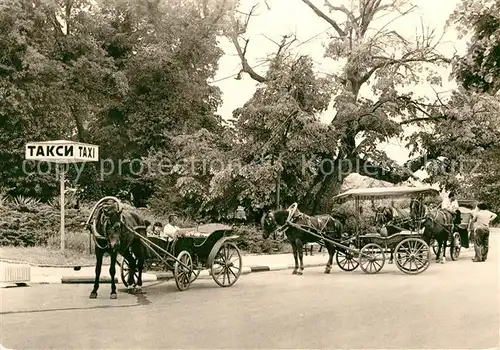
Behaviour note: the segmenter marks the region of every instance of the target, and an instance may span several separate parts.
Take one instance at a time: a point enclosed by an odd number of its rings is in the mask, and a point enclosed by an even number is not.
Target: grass
[[[72,250],[65,250],[64,252],[46,247],[0,247],[0,261],[2,259],[29,263],[30,265],[36,265],[79,266],[95,266],[95,254],[76,252]],[[105,257],[104,264],[109,263],[109,258]]]

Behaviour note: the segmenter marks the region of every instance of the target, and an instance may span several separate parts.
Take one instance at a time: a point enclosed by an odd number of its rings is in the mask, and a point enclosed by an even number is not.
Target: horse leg
[[[298,254],[300,265],[300,269],[298,273],[298,275],[302,275],[303,273],[304,268],[303,259],[303,244],[301,240],[299,238],[297,244],[298,250]]]
[[[325,274],[329,274],[331,271],[332,266],[333,262],[333,257],[335,253],[335,246],[328,242],[325,242],[325,245],[327,249],[329,254],[329,258],[324,272]]]
[[[297,271],[299,267],[298,264],[297,247],[295,242],[293,241],[291,241],[291,242],[293,253],[295,264],[294,270],[293,270],[292,274],[297,274]]]
[[[436,240],[438,243],[438,249],[436,255],[436,263],[440,263],[441,261],[441,257],[442,243],[441,239],[436,238]]]
[[[443,257],[441,261],[441,262],[443,265],[446,261],[446,250],[448,238],[446,236],[445,239],[443,241]]]
[[[144,266],[144,262],[145,256],[143,248],[140,242],[138,243],[137,254],[136,253],[138,265],[137,264],[138,273],[137,285],[134,292],[138,293],[142,293],[142,273]]]
[[[99,283],[102,266],[103,258],[104,254],[104,250],[103,250],[96,246],[95,249],[96,257],[95,278],[94,285],[89,297],[90,299],[94,299],[97,298],[97,292],[99,288]]]
[[[118,253],[116,249],[111,252],[110,257],[110,266],[109,271],[111,279],[111,289],[110,298],[112,299],[117,299],[116,286],[115,280],[116,268],[117,255]]]

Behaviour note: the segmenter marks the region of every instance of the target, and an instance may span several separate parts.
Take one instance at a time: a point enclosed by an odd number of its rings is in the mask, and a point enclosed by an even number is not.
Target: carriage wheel
[[[407,274],[419,274],[425,271],[429,267],[431,258],[430,255],[430,249],[426,242],[419,238],[408,238],[401,241],[395,248],[396,256],[396,265],[401,271]]]
[[[455,261],[457,260],[460,254],[461,248],[461,238],[459,233],[457,232],[455,232],[452,237],[450,248],[450,255],[452,260]]]
[[[191,256],[188,251],[181,251],[177,257],[177,259],[174,265],[174,276],[177,287],[179,291],[183,291],[187,289],[193,280],[193,262]],[[179,262],[183,263],[185,266],[181,265]]]
[[[242,261],[241,254],[237,246],[231,242],[225,242],[220,248],[215,257],[211,267],[211,273],[212,277],[217,284],[222,287],[228,287],[233,285],[240,277],[242,269]]]
[[[124,286],[127,287],[129,286],[128,281],[128,280],[130,273],[130,269],[128,261],[124,258],[123,258],[122,262],[120,265],[120,272],[121,280]],[[134,275],[134,285],[136,285],[138,280],[138,271],[136,271]]]
[[[201,264],[198,262],[196,256],[195,258],[195,262],[193,267],[193,271],[191,277],[191,283],[193,283],[199,276],[201,272],[202,268]]]
[[[379,244],[371,243],[366,245],[362,248],[360,252],[359,263],[360,267],[365,273],[370,274],[376,274],[381,270],[385,263],[385,253],[383,249]]]
[[[352,252],[346,251],[346,252],[338,250],[336,256],[336,261],[339,268],[345,271],[353,271],[359,266],[359,262],[356,258],[354,254]],[[349,248],[355,249],[355,246],[351,244]]]

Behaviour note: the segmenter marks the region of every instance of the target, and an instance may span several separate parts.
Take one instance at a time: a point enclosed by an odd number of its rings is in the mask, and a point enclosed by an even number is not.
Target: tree
[[[446,162],[454,161],[467,155],[475,160],[475,171],[464,172],[462,188],[467,194],[490,204],[494,210],[500,210],[500,169],[498,165],[500,161],[500,141],[498,137],[500,130],[500,97],[498,93],[500,86],[499,74],[500,70],[500,1],[483,1],[463,0],[450,17],[448,24],[456,26],[460,38],[472,34],[465,57],[455,57],[453,68],[453,75],[462,88],[457,91],[449,103],[449,109],[457,119],[462,121],[459,126],[455,124],[457,140],[451,140],[450,145],[455,148],[446,153],[452,155]],[[453,126],[445,124],[439,126],[441,130],[447,130]],[[462,142],[468,137],[470,138],[467,143]]]
[[[332,75],[332,95],[336,112],[329,129],[329,151],[325,154],[320,154],[320,159],[316,162],[317,170],[303,204],[303,208],[310,208],[312,212],[328,211],[331,207],[331,196],[339,190],[343,180],[349,173],[355,172],[389,182],[396,183],[406,180],[417,170],[423,166],[422,158],[416,159],[403,168],[398,166],[381,151],[376,148],[377,143],[402,134],[401,117],[406,124],[421,117],[421,110],[423,102],[410,92],[404,93],[400,91],[402,87],[427,81],[430,84],[440,84],[439,76],[432,68],[436,66],[448,64],[450,60],[442,56],[437,49],[439,42],[433,31],[425,30],[413,40],[408,39],[391,29],[388,23],[380,29],[370,30],[375,17],[397,12],[403,18],[415,8],[407,1],[398,0],[382,3],[382,0],[351,1],[350,9],[343,5],[335,6],[326,0],[324,6],[331,13],[328,14],[308,0],[301,1],[322,20],[327,22],[335,32],[325,52],[326,57],[337,62],[345,62],[341,76]],[[234,45],[242,63],[242,70],[264,86],[269,86],[276,75],[260,75],[252,69],[245,56],[249,41],[242,38],[252,15],[252,11],[243,19],[233,18],[233,28],[228,34]],[[360,96],[361,87],[370,83],[375,98],[368,98]],[[330,160],[331,167],[320,169],[320,164],[325,164],[325,160]],[[279,49],[275,59],[279,59],[281,53]],[[339,15],[345,17],[340,20]]]
[[[25,188],[34,195],[40,184],[40,178],[24,177],[21,167],[25,142],[52,139],[70,139],[101,145],[101,157],[114,160],[115,172],[100,182],[99,171],[93,164],[85,167],[85,172],[79,183],[91,197],[114,193],[123,188],[133,192],[140,205],[144,205],[152,191],[153,184],[134,174],[127,163],[119,168],[119,161],[139,159],[155,151],[172,151],[173,138],[179,134],[195,132],[201,128],[215,131],[220,125],[220,117],[215,114],[220,98],[219,90],[207,83],[217,70],[217,62],[222,53],[216,41],[226,10],[224,2],[206,1],[192,3],[178,0],[161,1],[72,1],[52,0],[46,1],[11,0],[2,3],[0,43],[2,50],[0,54],[0,102],[2,159],[9,159],[1,180],[15,192]],[[51,190],[46,197],[50,197],[56,188],[53,177],[45,187]]]
[[[486,1],[466,0],[462,0],[455,11],[450,17],[449,24],[454,25],[459,33],[459,38],[463,38],[472,32],[466,55],[458,58],[454,62],[454,75],[465,89],[483,92],[493,95],[497,93],[500,89],[500,2],[496,0]]]
[[[428,107],[425,112],[428,116],[422,122],[432,126],[432,131],[420,130],[409,137],[410,143],[413,147],[413,152],[424,152],[432,155],[432,159],[426,166],[429,177],[426,181],[432,183],[439,183],[444,187],[450,190],[466,191],[467,187],[463,186],[464,180],[484,183],[480,178],[484,175],[490,175],[492,157],[498,154],[500,143],[498,136],[500,129],[500,105],[498,99],[488,95],[471,92],[461,88],[452,92],[449,99]]]
[[[44,183],[39,183],[41,176],[24,174],[22,167],[24,144],[30,141],[43,141],[49,139],[75,139],[81,141],[89,141],[85,131],[85,126],[96,112],[105,105],[108,100],[121,92],[120,78],[112,62],[102,49],[99,42],[88,33],[96,32],[98,24],[86,13],[89,5],[86,1],[77,2],[64,2],[64,6],[55,1],[32,1],[10,0],[2,4],[0,23],[2,30],[0,37],[2,48],[0,67],[2,89],[0,93],[2,122],[2,146],[7,147],[2,154],[3,164],[6,168],[7,179],[1,179],[9,187],[12,194],[19,193],[38,196],[46,199],[53,194],[55,179],[52,172]]]

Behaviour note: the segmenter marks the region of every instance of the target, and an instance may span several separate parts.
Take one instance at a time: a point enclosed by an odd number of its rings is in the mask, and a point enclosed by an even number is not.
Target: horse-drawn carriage
[[[145,261],[145,271],[173,271],[177,289],[182,291],[188,288],[189,284],[195,281],[203,269],[208,269],[215,283],[222,287],[232,286],[240,278],[242,267],[242,261],[241,254],[237,246],[233,241],[239,236],[231,236],[232,228],[226,225],[218,225],[219,227],[209,233],[201,228],[181,229],[178,235],[174,238],[166,236],[149,235],[143,243],[149,248]],[[121,280],[124,285],[128,286],[130,268],[127,260],[123,259],[121,266]],[[190,282],[181,278],[184,274],[191,275]],[[190,268],[186,269],[179,262],[181,261]],[[136,275],[133,280],[136,282]]]
[[[352,244],[361,251],[359,255],[348,254],[345,260],[357,261],[364,272],[371,273],[377,273],[383,268],[386,258],[386,253],[390,253],[390,264],[394,258],[397,268],[407,274],[418,274],[424,272],[430,264],[430,253],[429,246],[423,238],[421,225],[423,215],[416,212],[412,204],[417,202],[421,203],[427,198],[440,195],[438,191],[431,187],[381,187],[375,188],[351,189],[333,198],[338,203],[348,200],[354,201],[355,221],[355,239]],[[362,221],[368,219],[363,216],[361,202],[397,198],[402,199],[410,197],[410,208],[402,209],[391,206],[379,206],[375,211],[375,216],[373,224],[370,229],[362,228]],[[352,269],[358,267],[351,262]],[[343,259],[337,258],[338,262],[342,263]]]
[[[208,234],[201,234],[195,230],[190,230],[174,239],[156,236],[148,236],[146,228],[149,224],[133,210],[124,210],[124,205],[115,197],[104,197],[96,203],[86,223],[94,239],[97,260],[96,271],[96,278],[90,298],[96,298],[99,285],[99,278],[104,254],[108,253],[111,258],[110,272],[111,276],[111,297],[116,299],[116,289],[114,276],[118,252],[123,258],[121,265],[121,278],[124,285],[136,291],[141,289],[142,283],[142,273],[148,269],[153,269],[172,272],[178,289],[182,291],[186,290],[199,275],[202,268],[208,268],[215,282],[222,287],[232,286],[240,278],[242,267],[241,254],[234,241],[238,236],[230,235],[232,229],[227,226],[219,228]]]
[[[382,230],[365,231],[361,226],[362,213],[360,202],[364,200],[372,200],[385,198],[410,197],[420,203],[427,196],[431,195],[438,196],[440,192],[430,187],[386,187],[382,188],[351,189],[333,198],[337,202],[348,200],[354,200],[356,225],[353,232],[346,232],[340,220],[329,215],[308,216],[298,211],[296,202],[286,210],[275,211],[263,218],[263,225],[265,232],[265,238],[279,225],[277,232],[284,232],[292,245],[296,267],[294,273],[299,269],[298,261],[300,261],[300,275],[303,269],[302,254],[302,245],[306,242],[316,242],[326,247],[329,253],[329,259],[324,273],[330,273],[334,253],[338,267],[345,271],[353,271],[359,266],[364,273],[371,274],[378,273],[384,266],[387,252],[391,254],[391,258],[395,255],[397,267],[406,274],[418,274],[424,272],[430,264],[430,249],[428,243],[423,239],[421,227],[423,213],[419,216],[415,211],[409,217],[406,224],[399,222],[403,227],[390,234],[384,234]]]

